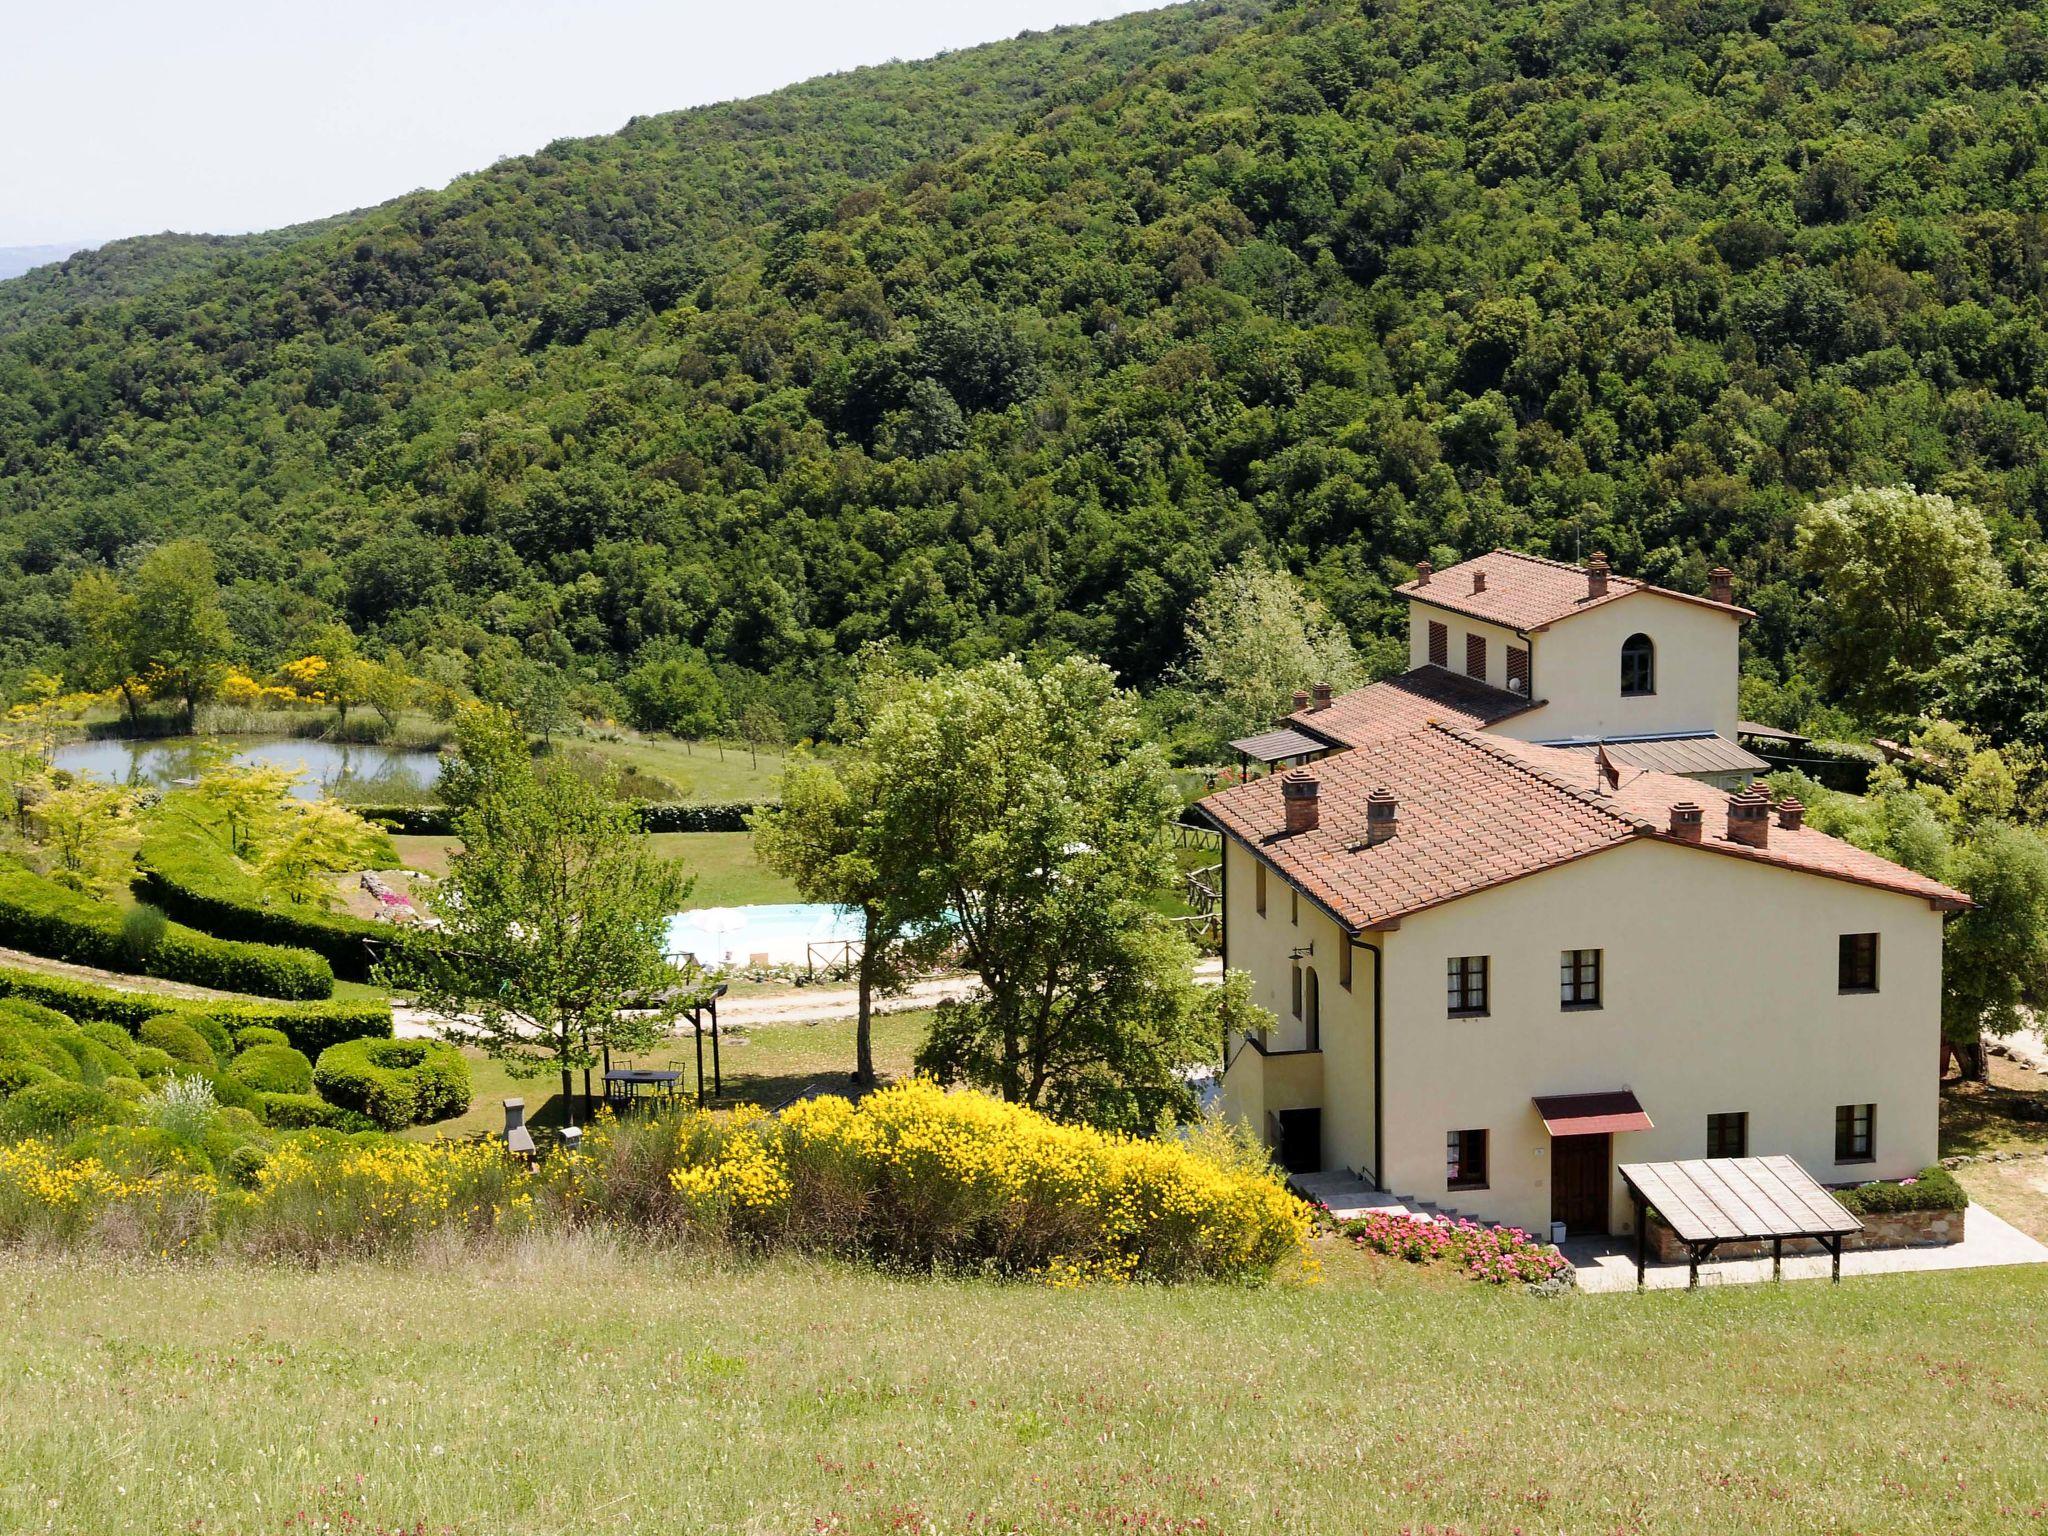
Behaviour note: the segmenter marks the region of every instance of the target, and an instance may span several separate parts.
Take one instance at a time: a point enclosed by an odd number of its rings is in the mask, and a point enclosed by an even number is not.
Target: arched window
[[[1304,1018],[1305,1026],[1305,1050],[1319,1051],[1319,983],[1315,970],[1311,967],[1306,969]]]
[[[1655,658],[1653,641],[1646,634],[1636,633],[1627,638],[1621,649],[1621,692],[1624,697],[1655,694]]]

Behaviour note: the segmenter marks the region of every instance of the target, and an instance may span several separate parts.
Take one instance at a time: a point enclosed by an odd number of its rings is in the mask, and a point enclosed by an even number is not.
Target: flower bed
[[[1543,1285],[1561,1281],[1574,1272],[1561,1254],[1520,1228],[1486,1225],[1468,1219],[1431,1220],[1394,1212],[1373,1212],[1338,1224],[1338,1232],[1358,1246],[1416,1263],[1446,1266],[1461,1270],[1471,1279],[1485,1283]]]

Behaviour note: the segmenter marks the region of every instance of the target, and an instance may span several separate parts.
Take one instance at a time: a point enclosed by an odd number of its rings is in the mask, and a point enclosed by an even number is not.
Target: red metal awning
[[[1617,1090],[1570,1095],[1535,1096],[1534,1103],[1552,1137],[1648,1130],[1655,1126],[1631,1090]]]

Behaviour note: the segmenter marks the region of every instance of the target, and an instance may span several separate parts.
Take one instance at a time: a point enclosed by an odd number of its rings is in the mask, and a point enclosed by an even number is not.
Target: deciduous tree
[[[1204,700],[1204,715],[1218,745],[1235,736],[1264,729],[1292,708],[1292,694],[1323,682],[1343,690],[1364,681],[1363,669],[1349,636],[1287,571],[1273,568],[1256,551],[1218,573],[1206,594],[1192,606],[1186,635],[1188,652],[1181,674]]]

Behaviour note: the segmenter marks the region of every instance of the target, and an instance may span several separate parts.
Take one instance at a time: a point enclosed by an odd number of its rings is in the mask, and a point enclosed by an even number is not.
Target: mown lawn
[[[122,1533],[359,1530],[420,1532],[1514,1532],[1746,1533],[2019,1531],[2048,1524],[2048,1467],[2039,1432],[2048,1397],[2048,1276],[2037,1268],[1545,1301],[1337,1255],[1320,1287],[1051,1290],[1018,1284],[897,1278],[824,1265],[624,1255],[587,1241],[553,1240],[524,1251],[328,1270],[2,1258],[0,1501],[9,1531]]]
[[[681,863],[696,880],[685,909],[797,901],[801,899],[794,886],[762,865],[754,856],[751,834],[746,832],[658,833],[649,839],[658,852]],[[393,838],[404,865],[438,876],[446,875],[449,856],[459,845],[458,839],[442,836],[401,836]]]
[[[1996,1152],[2048,1153],[2048,1077],[2022,1069],[2004,1058],[1992,1057],[1989,1084],[1949,1081],[1942,1086],[1941,1151],[1944,1156]]]
[[[580,739],[568,744],[569,748],[666,780],[677,788],[680,799],[694,803],[751,802],[772,797],[785,760],[781,753],[765,751],[751,754],[745,746],[687,743],[669,738],[631,736],[618,741]]]

